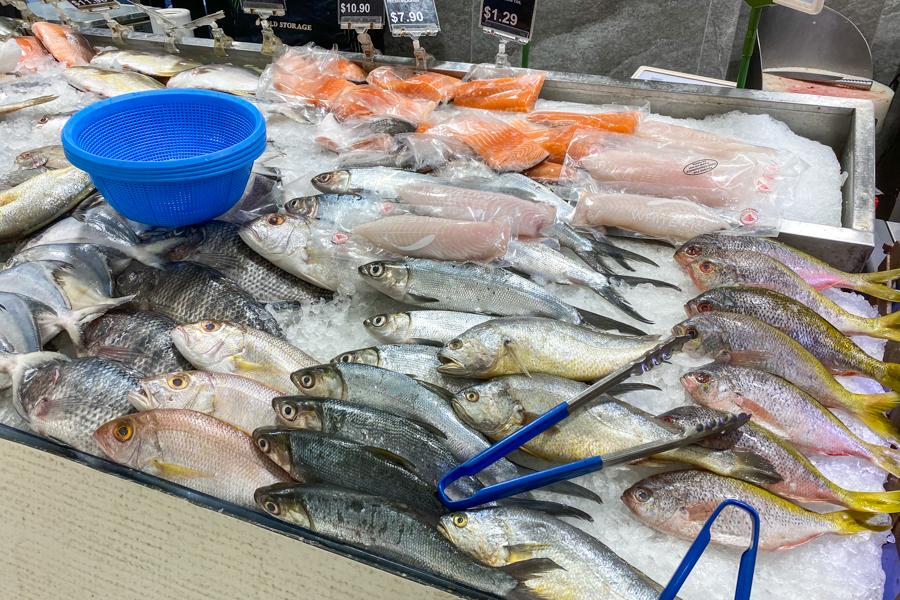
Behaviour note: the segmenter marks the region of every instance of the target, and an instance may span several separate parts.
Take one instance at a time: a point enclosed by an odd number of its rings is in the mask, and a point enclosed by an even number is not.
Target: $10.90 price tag
[[[343,25],[356,24],[366,24],[375,29],[379,29],[383,27],[384,9],[384,5],[382,0],[372,0],[365,2],[346,2],[338,0],[338,16],[339,24]]]
[[[388,24],[394,38],[405,34],[417,36],[422,35],[434,35],[440,31],[440,27],[434,0],[384,0]]]
[[[511,37],[521,43],[528,43],[532,35],[534,15],[536,0],[482,0],[481,21],[481,26],[485,31]]]

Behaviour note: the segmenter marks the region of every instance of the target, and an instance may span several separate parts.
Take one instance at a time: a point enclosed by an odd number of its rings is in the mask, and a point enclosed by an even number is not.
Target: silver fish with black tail
[[[423,345],[396,344],[372,347],[345,352],[333,358],[330,362],[367,364],[390,370],[407,375],[417,380],[436,385],[454,393],[478,382],[479,380],[454,377],[445,377],[437,370],[442,364],[437,357],[439,348],[433,346]]]
[[[525,582],[525,586],[540,596],[546,598],[576,598],[580,600],[657,600],[664,587],[629,564],[598,540],[570,524],[553,517],[521,508],[491,507],[456,512],[441,518],[441,530],[456,546],[484,564],[500,568],[542,558],[551,560],[562,568],[545,572]]]
[[[434,177],[413,172],[385,167],[362,167],[322,173],[312,178],[311,183],[317,189],[326,194],[368,194],[386,198],[397,198],[399,188],[414,182],[435,183]]]
[[[493,269],[479,265],[450,263],[425,259],[408,259],[397,261],[374,261],[358,268],[363,279],[376,289],[399,301],[432,309],[442,309],[505,316],[523,316],[546,317],[574,324],[584,324],[603,329],[615,329],[627,334],[644,335],[643,331],[609,318],[566,304],[537,284],[502,269]]]
[[[544,597],[533,593],[525,584],[546,571],[558,570],[551,561],[529,561],[503,568],[493,568],[475,561],[444,538],[435,526],[436,520],[426,519],[403,504],[382,497],[322,484],[287,485],[283,484],[260,488],[256,494],[257,504],[269,514],[288,522],[362,548],[396,561],[511,600],[536,600]]]
[[[424,310],[399,313],[377,315],[364,320],[363,325],[368,333],[381,342],[388,344],[410,344],[429,345],[441,347],[465,331],[494,317],[464,312],[431,310]]]
[[[168,252],[172,261],[194,261],[216,269],[252,295],[257,301],[267,304],[291,304],[308,303],[331,299],[334,295],[329,291],[315,286],[279,268],[248,247],[239,235],[240,225],[218,221],[210,221],[202,224],[176,229],[173,236],[186,239]]]
[[[171,337],[171,332],[178,324],[170,318],[157,312],[118,309],[108,312],[90,323],[82,330],[82,346],[78,351],[78,357],[94,356],[117,360],[124,363],[146,376],[190,369],[191,365],[176,349]]]
[[[166,265],[160,270],[133,261],[130,266],[117,277],[117,288],[121,295],[135,294],[129,305],[140,310],[153,310],[163,313],[179,323],[184,324],[209,319],[238,323],[281,337],[282,333],[278,323],[270,313],[246,291],[214,269],[198,263],[188,262],[179,262]]]
[[[128,399],[128,393],[140,390],[139,381],[141,374],[120,362],[101,358],[90,357],[64,362],[53,362],[28,374],[21,390],[21,402],[30,424],[36,433],[69,445],[79,450],[100,456],[105,455],[92,437],[95,430],[108,421],[134,411]]]
[[[59,169],[71,166],[71,163],[66,159],[62,145],[57,144],[32,149],[21,153],[16,157],[15,162],[20,168],[27,169],[36,169],[42,167],[50,169]]]
[[[74,207],[88,196],[94,189],[93,183],[87,173],[72,167],[49,171],[32,178],[7,191],[0,193],[0,243],[18,241],[30,233],[50,223]]]

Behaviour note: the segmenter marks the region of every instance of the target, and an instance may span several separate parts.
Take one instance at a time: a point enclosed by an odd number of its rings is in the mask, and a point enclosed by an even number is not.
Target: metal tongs
[[[681,447],[736,429],[748,421],[750,417],[746,415],[724,417],[714,422],[687,428],[680,436],[590,458],[537,472],[482,488],[470,497],[459,500],[451,500],[444,490],[462,477],[474,475],[560,422],[582,406],[604,395],[607,391],[631,377],[642,374],[666,361],[693,338],[689,335],[671,337],[636,360],[622,367],[599,381],[569,401],[561,403],[531,423],[496,443],[478,455],[453,469],[440,480],[438,490],[441,501],[449,510],[462,510],[532,490],[600,470],[604,467],[633,462],[662,452]],[[613,400],[607,396],[602,402],[608,402]]]

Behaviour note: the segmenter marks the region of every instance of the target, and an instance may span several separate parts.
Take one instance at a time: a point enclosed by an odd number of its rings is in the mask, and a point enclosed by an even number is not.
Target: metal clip
[[[16,8],[20,13],[23,19],[24,19],[28,22],[29,26],[37,22],[45,21],[45,19],[37,15],[29,9],[26,2],[22,0],[11,0],[2,4],[6,5],[10,5]],[[64,22],[61,18],[63,24],[74,28],[73,25],[66,14]],[[57,4],[56,9],[59,14],[61,11]]]
[[[134,31],[133,27],[120,23],[110,16],[109,11],[104,11],[102,14],[112,35],[112,42],[118,46],[123,47],[127,46],[127,39]]]
[[[375,48],[370,36],[367,32],[369,28],[362,26],[358,27],[353,27],[357,34],[357,38],[364,56],[364,66],[366,71],[374,70],[374,64]]]
[[[495,65],[502,67],[508,67],[510,66],[507,53],[506,55],[506,40],[501,37],[499,45],[498,52],[495,59]]]
[[[416,59],[416,72],[423,72],[427,70],[427,63],[428,55],[426,50],[420,46],[418,36],[411,36],[413,44],[413,52]]]
[[[283,44],[280,39],[275,34],[268,20],[268,18],[273,15],[265,14],[260,14],[260,21],[262,37],[262,42],[261,53],[267,55],[274,55]]]

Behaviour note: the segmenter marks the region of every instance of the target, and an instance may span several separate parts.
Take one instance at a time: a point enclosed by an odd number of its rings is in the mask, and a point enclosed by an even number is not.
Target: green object
[[[758,25],[760,20],[762,7],[774,4],[771,0],[744,0],[751,8],[747,31],[745,36],[739,73],[737,83],[737,88],[744,89],[751,59],[756,42]]]
[[[528,43],[523,46],[522,53],[522,61],[521,65],[524,69],[528,67],[530,47],[530,43]]]

